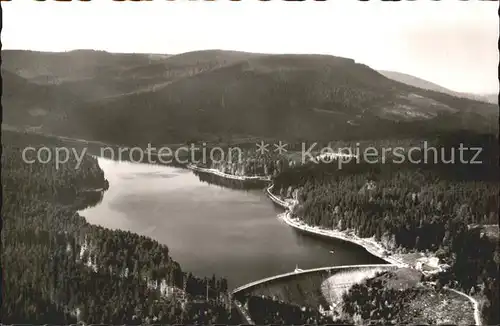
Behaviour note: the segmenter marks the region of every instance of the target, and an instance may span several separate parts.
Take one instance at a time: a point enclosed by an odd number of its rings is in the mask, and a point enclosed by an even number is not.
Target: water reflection
[[[223,178],[219,176],[213,174],[195,171],[192,173],[197,176],[201,182],[204,182],[213,185],[215,185],[231,189],[240,190],[263,189],[268,183],[267,181],[257,180],[240,180]]]
[[[84,209],[97,206],[97,205],[101,204],[104,198],[104,195],[105,191],[103,190],[91,190],[87,191],[84,191],[80,194],[77,196],[76,200],[80,202],[76,206],[81,208],[78,209]]]
[[[121,162],[99,158],[99,163],[110,183],[101,204],[80,212],[90,223],[131,231],[150,237],[168,246],[173,258],[178,261],[185,270],[199,276],[211,276],[215,274],[227,278],[231,288],[261,278],[292,271],[297,264],[301,269],[351,264],[380,263],[379,259],[360,248],[338,242],[313,238],[298,233],[276,217],[283,210],[274,206],[261,189],[247,189],[243,187],[236,190],[212,184],[218,180],[194,174],[187,170],[167,166]],[[335,247],[335,255],[329,252]]]

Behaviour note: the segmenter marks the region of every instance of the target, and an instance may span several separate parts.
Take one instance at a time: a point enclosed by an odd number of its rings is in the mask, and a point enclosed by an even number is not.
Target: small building
[[[429,272],[440,271],[441,268],[439,264],[439,258],[435,257],[424,257],[417,259],[417,260],[415,264],[415,269],[422,271]]]
[[[452,267],[448,264],[443,264],[439,266],[441,270],[442,271],[446,271],[450,269]]]

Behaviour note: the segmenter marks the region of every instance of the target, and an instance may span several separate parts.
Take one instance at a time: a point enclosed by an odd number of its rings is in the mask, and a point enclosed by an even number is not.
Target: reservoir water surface
[[[300,234],[277,218],[283,211],[272,203],[262,190],[235,190],[203,182],[189,170],[159,165],[115,161],[99,157],[99,163],[109,182],[109,189],[105,192],[101,204],[80,212],[90,223],[113,229],[126,230],[150,237],[168,246],[172,257],[181,264],[183,270],[202,277],[215,275],[228,278],[230,289],[262,278],[293,271],[296,266],[303,269],[342,265],[383,263],[383,261],[354,245],[332,240],[323,240]]]

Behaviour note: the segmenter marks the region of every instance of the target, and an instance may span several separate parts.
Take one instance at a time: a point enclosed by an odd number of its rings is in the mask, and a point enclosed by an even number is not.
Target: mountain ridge
[[[432,90],[443,93],[458,97],[468,98],[469,99],[481,101],[493,104],[498,104],[498,93],[494,93],[488,94],[489,93],[479,94],[467,92],[457,92],[444,87],[432,82],[425,80],[425,79],[408,74],[400,72],[384,70],[379,70],[380,73],[386,77],[402,83],[417,87],[424,89]]]
[[[325,55],[283,54],[265,54],[218,50],[197,51],[174,55],[123,54],[83,50],[60,53],[32,52],[13,52],[2,50],[2,72],[8,75],[3,88],[10,94],[5,103],[6,123],[29,126],[40,125],[42,129],[64,135],[118,143],[162,143],[192,139],[214,139],[220,137],[249,136],[315,140],[322,139],[400,137],[422,133],[433,133],[445,130],[467,129],[496,132],[497,125],[492,123],[491,117],[498,113],[495,106],[470,99],[458,98],[447,94],[415,87],[389,79],[373,69],[352,59]],[[65,120],[46,118],[41,122],[29,114],[24,114],[41,103],[50,116],[65,115]],[[17,89],[10,73],[23,79],[29,87]],[[58,96],[75,98],[66,103],[55,105]],[[39,94],[40,87],[46,90],[41,94],[58,94],[51,97]],[[19,102],[24,98],[30,98],[30,102]]]

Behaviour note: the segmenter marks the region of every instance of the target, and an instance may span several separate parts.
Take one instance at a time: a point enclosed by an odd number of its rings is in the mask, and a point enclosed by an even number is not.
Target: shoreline
[[[292,202],[288,202],[273,194],[271,191],[274,185],[271,185],[266,188],[266,195],[275,203],[285,209],[285,213],[277,216],[289,226],[311,234],[338,239],[355,244],[363,248],[371,254],[389,263],[388,266],[396,266],[399,268],[414,268],[395,257],[390,255],[384,255],[386,249],[379,243],[372,238],[360,238],[354,234],[349,235],[342,231],[336,230],[322,229],[322,228],[310,226],[298,219],[291,218],[291,211],[295,204]],[[455,289],[447,288],[449,290],[467,298],[473,306],[474,314],[474,318],[476,325],[482,325],[481,321],[481,313],[479,309],[479,302],[472,297],[462,292]]]
[[[349,235],[342,231],[336,230],[329,230],[311,226],[291,217],[291,211],[294,205],[293,201],[286,201],[275,195],[271,191],[274,186],[272,183],[265,191],[267,196],[276,204],[286,210],[285,213],[277,216],[289,226],[302,231],[321,236],[344,241],[352,243],[361,247],[371,254],[385,261],[389,264],[396,265],[399,267],[408,267],[410,266],[399,259],[393,256],[384,254],[387,250],[379,243],[372,238],[360,238],[355,235]],[[225,173],[216,169],[202,168],[192,164],[188,164],[187,168],[193,171],[203,172],[234,180],[247,181],[271,181],[271,177],[255,176],[238,176]]]
[[[225,178],[234,180],[245,181],[263,181],[270,182],[271,178],[270,177],[258,176],[239,176],[225,173],[220,171],[216,169],[206,168],[202,168],[197,166],[193,164],[187,164],[187,168],[193,171],[207,173],[219,176]]]
[[[302,231],[321,236],[344,241],[352,243],[361,247],[371,254],[385,261],[389,264],[396,265],[400,267],[409,267],[409,265],[392,256],[384,254],[387,250],[379,243],[372,238],[360,238],[355,235],[349,235],[342,231],[336,230],[329,230],[311,226],[291,217],[291,211],[294,205],[293,201],[286,201],[275,195],[271,191],[274,186],[272,183],[265,191],[267,196],[276,204],[286,210],[285,213],[277,216],[289,226]],[[224,178],[243,181],[266,181],[271,182],[271,177],[255,176],[238,176],[222,172],[216,169],[204,168],[199,167],[193,164],[188,164],[187,168],[193,171],[208,173]]]
[[[372,238],[360,238],[355,235],[349,235],[342,231],[336,230],[322,229],[322,228],[310,226],[297,219],[291,218],[291,211],[294,204],[283,200],[271,192],[273,185],[272,185],[265,189],[267,196],[275,203],[284,208],[286,212],[278,217],[282,220],[289,226],[311,234],[332,238],[352,243],[361,247],[371,254],[383,260],[392,265],[395,265],[401,268],[409,267],[409,265],[392,256],[383,254],[386,250],[383,246]]]
[[[286,210],[284,214],[279,214],[278,218],[282,220],[289,226],[302,231],[312,234],[339,240],[349,242],[364,248],[367,252],[387,262],[387,266],[395,266],[399,268],[414,268],[399,259],[393,256],[384,254],[388,251],[379,243],[372,238],[360,238],[353,234],[348,234],[342,231],[319,228],[310,226],[296,218],[291,218],[291,212],[295,204],[293,200],[284,200],[270,192],[275,185],[272,184],[265,188],[266,196],[276,204]],[[212,174],[224,178],[243,181],[262,181],[271,182],[271,177],[255,176],[238,176],[220,172],[219,170],[199,167],[192,164],[187,164],[186,168],[190,170]],[[481,325],[481,314],[479,310],[479,304],[477,300],[462,292],[454,289],[449,289],[454,292],[468,298],[473,306],[476,325]],[[244,319],[251,318],[243,307],[238,305],[235,300],[235,306]],[[244,288],[247,284],[239,287]],[[249,283],[252,284],[260,280]]]
[[[284,209],[286,212],[277,216],[289,226],[307,233],[344,241],[352,243],[361,247],[371,254],[387,262],[389,266],[396,266],[399,268],[415,268],[405,263],[393,255],[386,255],[387,250],[378,242],[373,238],[361,238],[353,234],[348,234],[343,231],[326,229],[310,226],[299,220],[291,217],[291,212],[295,204],[293,201],[284,200],[270,192],[275,185],[272,184],[265,189],[267,197],[276,204]],[[200,168],[192,164],[188,164],[187,168],[194,171],[198,171],[213,174],[225,178],[244,181],[247,180],[258,180],[271,182],[271,178],[267,177],[259,177],[237,176],[221,172],[215,169]],[[476,325],[482,325],[481,320],[481,314],[479,310],[479,304],[477,300],[470,296],[460,291],[453,289],[448,289],[467,298],[473,306],[474,312],[474,318]],[[238,310],[241,308],[236,305]],[[250,284],[252,284],[259,281],[255,281]],[[244,285],[240,287],[246,287]]]

